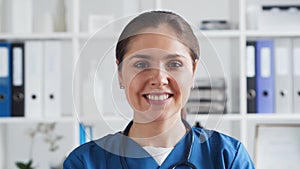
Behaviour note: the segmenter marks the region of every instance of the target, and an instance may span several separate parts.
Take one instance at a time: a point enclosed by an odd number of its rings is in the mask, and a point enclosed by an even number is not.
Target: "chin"
[[[160,112],[162,111],[158,112],[152,112],[148,114],[153,114],[149,117],[147,118],[153,122],[166,121],[171,119],[178,114],[179,111],[173,110],[167,110],[169,111]]]

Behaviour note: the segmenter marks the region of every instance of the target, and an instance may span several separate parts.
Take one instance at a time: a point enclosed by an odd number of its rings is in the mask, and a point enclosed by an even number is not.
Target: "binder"
[[[86,124],[82,123],[79,123],[79,131],[80,141],[80,145],[84,144],[85,143],[93,140],[93,126],[91,125]]]
[[[12,98],[12,109],[11,116],[20,116],[20,117],[24,116],[24,99],[25,101],[24,95],[25,97],[24,88],[24,44],[22,43],[13,43],[11,44],[12,64]]]
[[[26,41],[25,44],[25,117],[33,117],[35,118],[42,117],[43,107],[43,75],[44,77],[43,68],[44,68],[43,61],[43,46],[42,42],[38,41]]]
[[[275,112],[278,113],[291,113],[292,111],[292,68],[291,63],[292,57],[291,40],[289,39],[277,39],[274,41],[275,47],[274,51],[275,61],[275,103],[276,101]]]
[[[86,143],[86,138],[85,127],[83,123],[79,123],[79,139],[80,145],[81,145],[85,143]]]
[[[293,76],[293,108],[294,113],[300,113],[300,39],[298,38],[293,40]]]
[[[256,78],[257,100],[256,105],[257,103],[257,113],[274,113],[274,106],[275,101],[274,96],[274,85],[274,48],[273,41],[269,40],[259,40],[257,41],[256,42],[256,63],[257,67],[256,72],[257,78]]]
[[[11,116],[11,63],[10,44],[5,42],[0,43],[0,117],[7,117]]]
[[[61,46],[61,42],[57,41],[51,41],[50,40],[44,42],[44,75],[45,79],[44,84],[44,99],[45,103],[44,114],[45,117],[59,117],[62,115],[61,102],[61,69],[61,60],[63,56],[61,55],[62,51]]]
[[[255,56],[255,50],[256,42],[254,41],[247,41],[246,46],[246,68],[247,86],[247,112],[250,113],[255,113],[257,112],[256,107],[256,97],[257,93],[256,88],[256,74],[255,69],[256,71]]]

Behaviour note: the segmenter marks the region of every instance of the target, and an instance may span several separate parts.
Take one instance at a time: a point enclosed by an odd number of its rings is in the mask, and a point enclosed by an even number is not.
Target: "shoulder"
[[[118,134],[117,133],[115,134],[111,134],[103,137],[97,140],[94,140],[81,145],[75,148],[68,156],[64,162],[64,169],[75,169],[90,168],[86,166],[97,164],[96,163],[99,161],[99,159],[101,159],[105,158],[105,154],[107,153],[103,147],[108,145],[105,144],[113,145],[112,144],[108,144],[113,142],[114,138],[116,138]],[[102,160],[100,160],[100,161],[104,161]],[[105,164],[100,164],[103,165]]]
[[[231,168],[250,169],[254,168],[254,166],[252,160],[243,144],[237,139],[217,131],[204,129],[200,128],[193,128],[193,131],[196,136],[199,140],[201,149],[205,148],[206,149],[210,151],[206,152],[209,154],[214,161],[215,164],[225,165],[226,167],[224,168]]]
[[[88,142],[79,146],[73,150],[73,151],[69,154],[73,156],[84,157],[91,152],[95,151],[99,151],[97,152],[101,151],[101,148],[98,146],[97,145],[95,142],[96,141],[92,141]]]
[[[232,137],[214,130],[209,130],[201,128],[193,128],[193,131],[196,137],[198,137],[200,142],[205,144],[209,144],[210,146],[219,147],[224,147],[228,149],[230,149],[234,151],[238,149],[241,145],[241,142],[238,140]]]
[[[85,166],[91,161],[93,161],[93,155],[97,154],[98,157],[100,155],[102,151],[100,147],[96,146],[97,145],[93,142],[95,141],[92,141],[81,145],[73,150],[68,156],[64,162],[63,167],[65,169],[75,169],[86,168]]]

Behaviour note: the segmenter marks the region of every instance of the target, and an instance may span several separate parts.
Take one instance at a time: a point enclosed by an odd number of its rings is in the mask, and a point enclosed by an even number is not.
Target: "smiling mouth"
[[[164,101],[168,99],[173,96],[173,94],[169,94],[163,93],[165,94],[147,94],[143,95],[147,100],[152,101]]]

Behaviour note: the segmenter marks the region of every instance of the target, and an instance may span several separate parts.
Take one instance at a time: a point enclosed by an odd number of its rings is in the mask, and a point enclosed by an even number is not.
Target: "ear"
[[[195,83],[195,76],[198,64],[198,60],[195,60],[193,64],[193,75],[192,88],[194,87]]]
[[[118,68],[119,71],[119,64],[120,64],[119,60],[116,60],[115,62]]]
[[[198,61],[199,63],[198,59],[196,59],[193,64],[193,75],[195,78],[196,69],[197,71]]]

